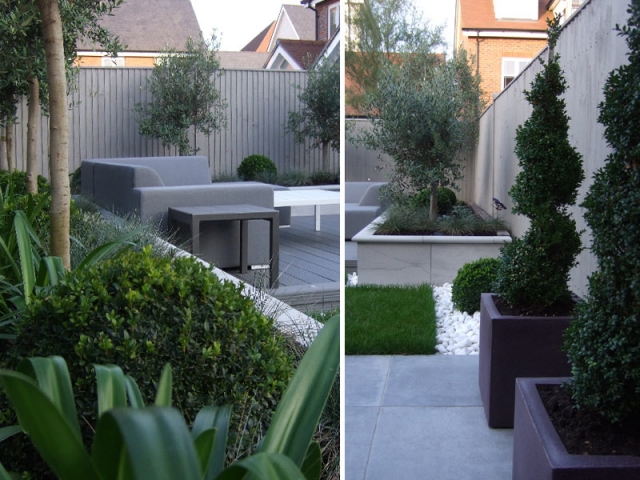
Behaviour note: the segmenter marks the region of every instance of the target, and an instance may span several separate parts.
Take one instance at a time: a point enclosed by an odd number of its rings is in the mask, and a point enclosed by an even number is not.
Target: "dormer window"
[[[340,22],[339,5],[340,4],[336,4],[329,7],[328,12],[329,17],[328,26],[328,36],[330,39],[337,30],[338,30]]]
[[[125,59],[122,57],[116,57],[106,56],[101,58],[101,65],[104,67],[124,67],[125,65]]]

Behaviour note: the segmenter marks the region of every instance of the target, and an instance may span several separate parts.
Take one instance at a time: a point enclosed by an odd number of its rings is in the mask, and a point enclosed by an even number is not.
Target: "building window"
[[[502,87],[503,89],[507,87],[521,71],[523,71],[531,61],[531,59],[517,58],[502,58]]]
[[[125,61],[124,57],[112,57],[106,56],[108,57],[102,57],[101,60],[101,65],[104,67],[124,67],[125,65]]]
[[[330,6],[328,12],[329,18],[328,27],[329,25],[328,31],[328,35],[330,39],[338,28],[340,23],[339,4],[335,4],[337,5]]]

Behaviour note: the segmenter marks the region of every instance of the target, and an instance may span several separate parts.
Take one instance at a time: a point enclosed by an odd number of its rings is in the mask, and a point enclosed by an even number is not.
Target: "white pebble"
[[[472,317],[465,312],[461,312],[455,309],[451,300],[451,284],[443,284],[445,285],[433,287],[435,303],[437,330],[437,341],[436,349],[439,354],[448,355],[477,355],[479,347],[479,333],[480,313],[476,312]]]

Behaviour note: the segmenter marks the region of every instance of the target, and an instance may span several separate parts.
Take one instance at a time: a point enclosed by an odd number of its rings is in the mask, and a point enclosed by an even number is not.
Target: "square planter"
[[[572,455],[567,452],[550,419],[539,395],[536,385],[545,384],[559,385],[568,378],[518,378],[516,390],[512,480],[609,480],[636,479],[640,478],[640,457],[611,455]]]
[[[400,285],[415,285],[425,283],[439,285],[452,282],[463,265],[481,258],[498,257],[503,244],[513,241],[507,232],[494,236],[380,235],[375,234],[377,224],[383,217],[379,217],[352,238],[352,242],[357,243],[357,264],[359,284]]]
[[[488,425],[493,428],[513,428],[515,389],[515,381],[517,377],[561,377],[571,375],[571,370],[566,354],[561,351],[564,330],[569,326],[572,317],[535,317],[505,316],[500,314],[494,303],[495,294],[483,293],[481,299],[479,354],[479,386]]]

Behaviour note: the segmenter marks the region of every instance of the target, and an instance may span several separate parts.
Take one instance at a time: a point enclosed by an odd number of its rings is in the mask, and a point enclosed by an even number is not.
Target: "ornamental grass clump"
[[[495,287],[496,293],[511,306],[518,307],[528,314],[544,314],[555,308],[562,306],[570,309],[572,298],[568,285],[571,269],[576,263],[576,258],[581,249],[580,235],[567,209],[575,203],[579,186],[584,178],[581,155],[568,141],[569,118],[566,114],[565,101],[561,98],[567,87],[559,61],[559,55],[553,52],[559,33],[559,24],[557,18],[549,23],[549,58],[547,62],[540,60],[544,67],[536,76],[525,96],[533,108],[531,115],[517,130],[515,150],[521,169],[510,192],[514,204],[513,212],[527,216],[530,220],[530,227],[524,236],[503,247],[501,251],[502,262],[498,272]]]
[[[571,387],[573,398],[580,407],[593,407],[614,424],[639,416],[640,408],[640,278],[640,107],[640,1],[634,0],[628,10],[630,17],[627,26],[616,26],[620,35],[625,36],[629,49],[629,63],[612,71],[604,87],[605,100],[600,104],[599,122],[605,126],[605,138],[614,151],[607,157],[605,165],[597,171],[583,205],[586,209],[585,218],[592,232],[592,250],[598,260],[598,270],[589,278],[588,295],[578,306],[573,321],[567,333],[565,345],[572,368],[573,380]]]

